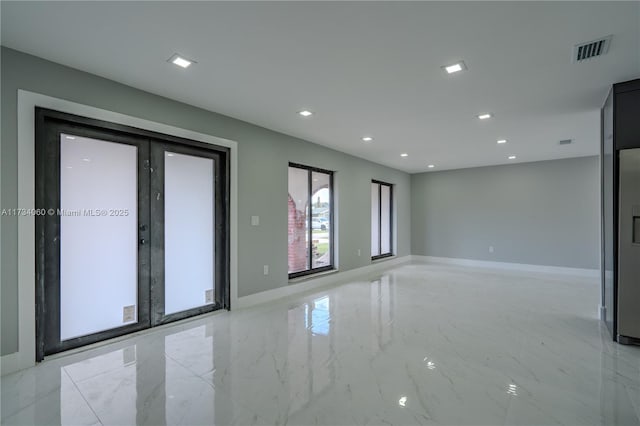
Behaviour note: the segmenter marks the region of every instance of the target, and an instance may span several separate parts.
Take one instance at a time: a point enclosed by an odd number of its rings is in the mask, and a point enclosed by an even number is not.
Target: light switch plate
[[[251,225],[254,226],[258,226],[259,224],[259,216],[251,216]]]
[[[129,305],[131,306],[127,306],[123,307],[123,323],[125,323],[135,321],[135,309],[136,309],[135,305]]]

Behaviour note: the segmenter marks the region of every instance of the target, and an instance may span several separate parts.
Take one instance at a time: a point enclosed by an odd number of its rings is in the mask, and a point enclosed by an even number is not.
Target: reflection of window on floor
[[[373,340],[372,345],[374,354],[385,348],[393,340],[394,302],[394,289],[391,277],[386,275],[371,283],[371,313],[373,333]]]
[[[314,306],[312,312],[311,319],[312,317],[311,328],[312,332],[316,335],[328,335],[330,330],[330,314],[329,312],[330,300],[328,296],[314,300]]]
[[[333,268],[333,172],[306,166],[290,164],[288,171],[288,269],[290,278],[331,269]]]
[[[288,317],[289,327],[288,370],[289,374],[290,414],[302,409],[319,395],[327,392],[331,385],[335,380],[335,367],[332,360],[335,356],[334,343],[334,338],[331,332],[331,320],[332,316],[330,296],[325,296],[289,309]]]

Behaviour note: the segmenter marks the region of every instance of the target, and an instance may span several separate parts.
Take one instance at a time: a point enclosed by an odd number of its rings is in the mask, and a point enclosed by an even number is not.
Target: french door
[[[51,354],[221,308],[228,308],[228,151],[224,148],[142,130],[38,108],[36,112],[36,320],[37,360]]]

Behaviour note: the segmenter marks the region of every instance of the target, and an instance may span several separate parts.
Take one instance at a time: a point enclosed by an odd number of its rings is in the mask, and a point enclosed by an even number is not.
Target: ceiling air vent
[[[596,40],[585,43],[582,43],[574,46],[573,53],[573,62],[581,62],[588,59],[606,54],[609,48],[612,37],[610,34],[609,36]]]
[[[572,139],[564,139],[566,140],[561,140],[559,141],[559,145],[567,145],[572,143]]]

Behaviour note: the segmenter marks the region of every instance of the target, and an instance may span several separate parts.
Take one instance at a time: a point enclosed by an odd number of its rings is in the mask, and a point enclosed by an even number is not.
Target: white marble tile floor
[[[569,276],[440,265],[407,265],[392,269],[373,280],[353,282],[305,296],[238,311],[219,313],[83,352],[46,361],[33,368],[1,378],[1,420],[3,425],[137,425],[420,425],[640,425],[640,347],[615,345],[597,317],[599,290],[597,279]]]

